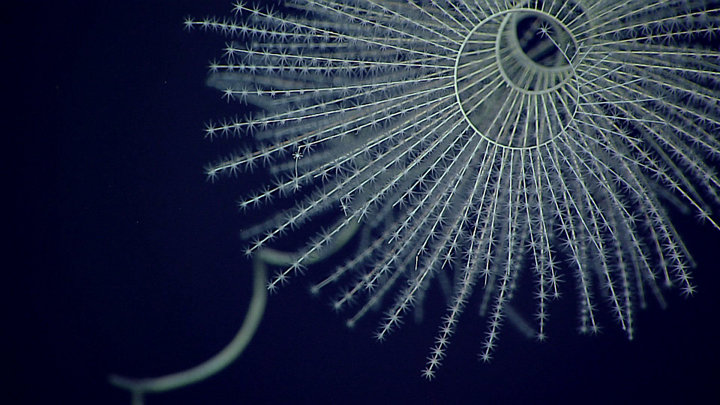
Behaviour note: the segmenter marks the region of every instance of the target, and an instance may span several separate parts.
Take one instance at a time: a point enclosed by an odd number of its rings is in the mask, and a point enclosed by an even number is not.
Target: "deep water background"
[[[188,368],[210,357],[228,342],[242,321],[250,295],[251,272],[238,233],[247,218],[237,212],[234,202],[258,179],[223,179],[215,185],[204,180],[203,165],[233,150],[235,143],[203,140],[203,122],[242,112],[204,84],[209,60],[219,56],[226,39],[216,34],[183,30],[184,16],[228,15],[230,1],[81,1],[67,2],[40,1],[0,6],[4,73],[4,152],[6,238],[3,265],[4,337],[9,338],[2,364],[11,377],[3,395],[5,404],[130,404],[129,394],[108,385],[106,376],[113,372],[131,376],[153,376]],[[720,358],[718,323],[720,306],[720,232],[678,214],[675,222],[699,265],[694,271],[698,294],[688,300],[667,291],[668,308],[664,311],[650,298],[648,309],[636,314],[636,339],[629,343],[615,323],[605,315],[601,336],[579,336],[576,332],[576,296],[567,276],[563,300],[552,302],[548,343],[530,342],[506,325],[493,361],[484,365],[477,360],[486,326],[471,307],[465,313],[436,380],[427,383],[420,374],[445,308],[438,290],[429,291],[422,324],[408,318],[403,328],[381,344],[372,339],[379,318],[371,316],[351,331],[344,327],[345,317],[330,310],[328,296],[311,297],[307,287],[329,270],[320,264],[270,298],[265,317],[254,340],[235,364],[207,381],[173,392],[148,396],[146,404],[497,404],[720,403],[716,373]],[[531,288],[530,277],[524,276],[522,287]]]

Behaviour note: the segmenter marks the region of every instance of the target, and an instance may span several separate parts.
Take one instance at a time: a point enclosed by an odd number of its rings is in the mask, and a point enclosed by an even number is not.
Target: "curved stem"
[[[253,260],[254,277],[252,298],[246,316],[240,329],[229,344],[213,357],[198,365],[186,370],[158,377],[137,379],[116,375],[109,376],[109,381],[112,385],[129,390],[132,394],[132,405],[143,405],[143,397],[145,393],[168,391],[204,380],[221,370],[234,361],[243,351],[254,335],[263,316],[267,300],[266,279],[266,262],[257,255]]]
[[[267,274],[267,265],[289,265],[295,261],[297,254],[277,250],[265,247],[253,256],[254,279],[253,284],[253,295],[246,316],[240,329],[228,345],[213,357],[198,365],[187,370],[153,378],[134,378],[116,375],[109,375],[109,381],[112,385],[130,391],[132,395],[132,405],[144,405],[144,394],[168,391],[201,381],[222,370],[234,361],[244,350],[254,335],[263,316],[267,300],[267,290],[266,286]],[[309,258],[308,263],[314,263],[323,260],[333,254],[348,242],[355,234],[359,228],[359,223],[353,223],[338,235],[333,244],[324,249],[322,253]]]

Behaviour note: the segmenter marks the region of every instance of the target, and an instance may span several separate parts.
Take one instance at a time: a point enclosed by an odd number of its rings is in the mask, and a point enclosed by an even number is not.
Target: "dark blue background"
[[[209,142],[202,137],[203,122],[239,112],[239,106],[225,103],[217,92],[204,86],[207,61],[218,56],[225,40],[220,35],[182,30],[184,16],[227,15],[230,1],[114,1],[36,2],[1,6],[4,80],[5,199],[10,201],[5,247],[10,251],[3,262],[6,318],[2,334],[10,338],[3,367],[12,377],[3,404],[129,404],[129,394],[109,386],[105,379],[111,371],[132,376],[152,376],[184,369],[208,358],[228,342],[243,319],[250,292],[250,271],[238,233],[244,219],[235,209],[235,200],[246,192],[251,180],[224,179],[215,185],[205,181],[202,167],[235,147],[232,141]],[[306,288],[329,270],[318,265],[270,298],[265,318],[249,348],[234,365],[209,380],[171,393],[149,396],[147,404],[311,404],[576,403],[720,403],[718,331],[720,284],[718,265],[719,232],[680,215],[676,221],[699,265],[694,271],[699,294],[686,300],[668,291],[669,309],[662,311],[654,301],[636,317],[637,338],[630,343],[607,316],[601,336],[589,337],[576,335],[576,302],[571,279],[565,286],[565,298],[552,304],[548,343],[528,341],[506,326],[492,364],[482,364],[477,360],[486,327],[471,309],[465,314],[436,381],[428,382],[419,376],[443,313],[442,297],[432,289],[425,307],[425,321],[417,326],[411,319],[384,344],[372,339],[378,318],[370,317],[353,330],[344,328],[344,317],[331,312],[328,297],[312,298]]]

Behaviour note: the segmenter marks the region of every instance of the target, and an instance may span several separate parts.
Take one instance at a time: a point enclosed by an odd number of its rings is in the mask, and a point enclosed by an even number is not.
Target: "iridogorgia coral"
[[[267,287],[273,291],[304,270],[315,281],[314,292],[336,287],[335,309],[353,308],[347,324],[353,325],[381,304],[385,311],[376,336],[383,340],[422,299],[433,279],[446,278],[453,287],[423,374],[430,379],[437,371],[465,308],[478,305],[489,321],[480,356],[487,361],[495,350],[520,273],[534,282],[536,336],[545,339],[549,301],[574,287],[579,303],[579,330],[591,333],[598,330],[598,311],[607,310],[631,339],[635,328],[634,313],[652,295],[662,302],[661,288],[676,285],[683,294],[693,293],[690,256],[669,218],[666,204],[689,207],[699,218],[719,228],[711,208],[720,206],[720,180],[714,166],[720,157],[720,53],[718,49],[720,10],[717,3],[695,0],[492,1],[484,0],[294,0],[272,7],[235,3],[232,18],[187,19],[186,27],[218,32],[229,38],[221,60],[212,63],[208,83],[240,106],[239,115],[207,126],[207,137],[236,136],[240,151],[207,167],[208,176],[266,171],[275,179],[239,201],[243,212],[268,203],[284,207],[244,230],[251,256],[297,229],[312,226],[320,214],[325,222],[315,237],[301,244],[287,266],[279,267]],[[342,265],[321,276],[310,264],[351,237],[356,250]]]
[[[231,38],[221,61],[211,65],[210,85],[223,91],[229,100],[260,107],[249,114],[208,126],[207,136],[236,135],[245,149],[208,167],[209,177],[266,167],[276,180],[239,202],[243,210],[276,199],[295,199],[296,204],[245,230],[251,255],[321,213],[333,212],[336,219],[303,246],[288,267],[279,269],[268,286],[271,290],[286,282],[347,229],[361,223],[363,235],[355,254],[314,286],[315,291],[338,285],[335,308],[358,304],[348,323],[353,325],[381,301],[389,302],[376,336],[382,340],[416,304],[434,278],[445,272],[453,282],[452,293],[424,374],[433,377],[465,307],[475,299],[487,310],[488,328],[480,356],[487,361],[495,348],[518,273],[531,273],[535,280],[537,338],[544,339],[548,301],[561,294],[560,278],[573,282],[580,302],[580,331],[593,333],[598,327],[596,312],[607,308],[631,339],[634,328],[633,314],[649,294],[660,297],[660,286],[677,285],[685,295],[693,292],[688,253],[669,219],[662,200],[679,200],[717,228],[710,209],[719,203],[720,180],[712,165],[720,156],[720,54],[713,45],[720,29],[720,11],[708,1],[471,1],[305,0],[286,2],[279,11],[236,3],[233,19],[188,20],[187,25],[220,32]]]

